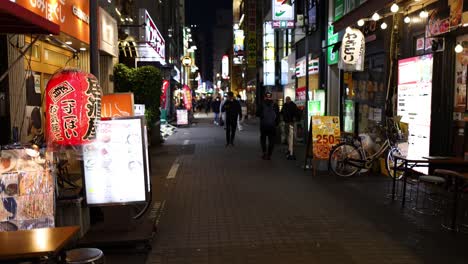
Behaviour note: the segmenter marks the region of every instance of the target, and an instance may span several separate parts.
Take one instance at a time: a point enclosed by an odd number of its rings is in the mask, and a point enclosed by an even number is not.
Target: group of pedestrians
[[[276,136],[276,131],[280,121],[280,113],[278,105],[273,100],[271,92],[266,92],[262,103],[257,110],[257,115],[260,119],[260,143],[262,151],[262,159],[267,160],[271,160],[275,144]],[[233,92],[228,92],[226,100],[221,102],[219,96],[216,100],[213,110],[215,114],[215,123],[219,120],[224,120],[226,132],[226,147],[230,146],[234,146],[234,141],[237,127],[243,123],[238,120],[242,120],[245,116],[242,111],[241,100],[235,100]],[[288,137],[288,159],[292,159],[294,156],[293,150],[294,138],[294,123],[298,115],[298,110],[296,105],[289,96],[288,96],[281,112],[287,129],[286,130]],[[218,105],[219,103],[219,112],[215,111]]]

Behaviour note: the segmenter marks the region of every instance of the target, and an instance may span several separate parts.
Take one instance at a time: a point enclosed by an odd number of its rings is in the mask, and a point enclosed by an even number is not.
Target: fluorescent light
[[[86,48],[83,47],[79,49],[82,51],[86,51]]]
[[[243,13],[239,21],[239,25],[242,25],[244,19],[244,15]]]
[[[66,41],[65,44],[70,45],[74,44],[70,41]]]

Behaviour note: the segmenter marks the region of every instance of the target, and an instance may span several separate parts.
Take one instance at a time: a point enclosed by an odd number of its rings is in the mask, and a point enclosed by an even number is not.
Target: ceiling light
[[[375,21],[378,21],[380,18],[380,16],[377,12],[372,15],[372,19]]]
[[[404,23],[408,23],[407,24],[411,22],[411,20],[409,16],[405,16],[404,21]]]
[[[79,49],[82,51],[86,51],[86,48],[83,47]]]
[[[463,52],[464,48],[463,47],[459,42],[455,47],[455,51],[456,53],[460,53]]]
[[[387,24],[384,22],[383,22],[380,27],[381,27],[381,29],[385,30],[387,28]]]
[[[393,3],[390,9],[392,11],[390,12],[397,13],[399,9],[399,7],[395,2],[394,5]]]
[[[361,27],[365,24],[365,23],[364,19],[360,19],[357,21],[357,25]]]
[[[65,44],[70,45],[74,44],[70,41],[66,41]]]

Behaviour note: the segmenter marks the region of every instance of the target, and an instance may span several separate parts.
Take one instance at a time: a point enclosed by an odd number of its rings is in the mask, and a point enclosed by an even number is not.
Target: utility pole
[[[100,79],[99,72],[99,47],[98,43],[99,39],[98,32],[98,0],[89,0],[90,14],[90,69],[91,73],[99,79]]]

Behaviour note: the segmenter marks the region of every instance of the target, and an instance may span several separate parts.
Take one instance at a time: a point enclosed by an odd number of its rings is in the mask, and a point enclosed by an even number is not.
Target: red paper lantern
[[[54,74],[49,81],[46,88],[46,136],[49,144],[78,146],[89,142],[95,137],[96,131],[96,123],[100,120],[101,97],[101,90],[98,80],[94,75],[82,71],[78,69],[72,69],[68,68],[60,71]]]

